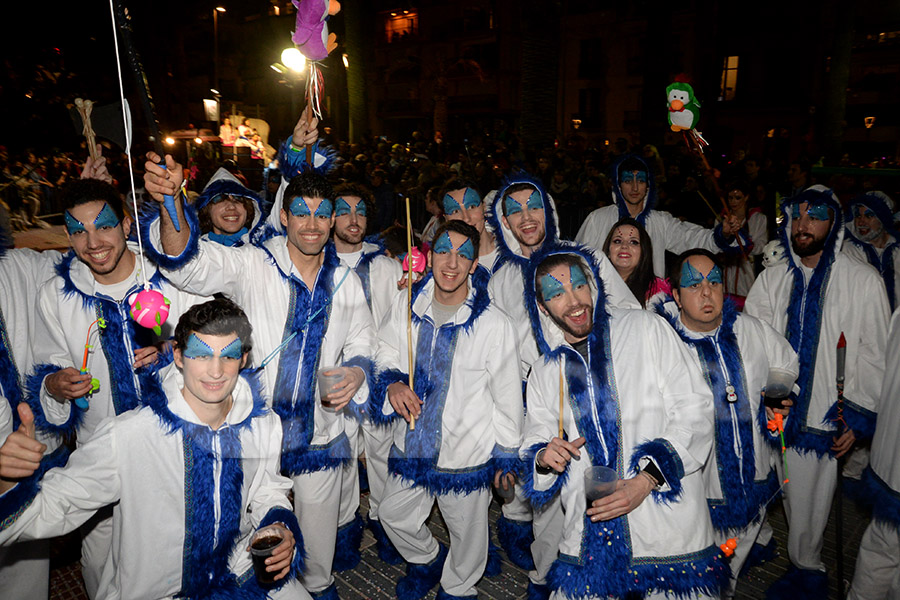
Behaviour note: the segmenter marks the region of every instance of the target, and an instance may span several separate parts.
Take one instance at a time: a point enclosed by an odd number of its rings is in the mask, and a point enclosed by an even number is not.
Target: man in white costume
[[[310,598],[294,579],[302,567],[303,545],[287,496],[291,481],[279,475],[280,422],[266,407],[256,377],[240,375],[250,350],[251,327],[240,308],[224,298],[195,306],[182,316],[175,333],[175,362],[160,373],[143,373],[142,380],[161,378],[161,385],[144,385],[143,407],[105,420],[90,439],[74,452],[65,467],[48,469],[50,460],[41,461],[45,446],[35,439],[34,418],[26,403],[19,404],[20,426],[0,448],[0,543],[57,536],[72,531],[102,507],[114,503],[112,559],[117,569],[104,597],[112,599],[213,598],[223,597],[264,598],[274,589],[273,598]],[[253,531],[271,526],[283,539],[265,563],[277,582],[269,589],[256,582],[248,548]]]
[[[409,389],[409,349],[407,339],[407,297],[398,295],[379,332],[377,359],[380,374],[379,393],[373,394],[371,415],[376,419],[393,421],[394,442],[389,463],[391,472],[378,513],[387,533],[407,563],[407,575],[396,584],[400,600],[420,600],[439,581],[438,599],[476,598],[475,585],[485,570],[488,552],[488,511],[491,481],[510,483],[515,470],[524,417],[514,328],[504,313],[491,304],[485,286],[486,271],[477,268],[479,234],[475,228],[460,221],[448,221],[437,230],[428,259],[433,272],[414,285],[412,301],[414,390]],[[436,501],[450,534],[450,551],[435,539],[425,524]],[[415,417],[415,428],[406,426]]]
[[[588,215],[574,239],[600,252],[611,228],[622,217],[630,216],[643,225],[652,241],[653,251],[653,269],[656,277],[665,278],[665,251],[679,253],[691,248],[700,247],[714,252],[727,251],[739,251],[733,237],[741,224],[732,218],[728,218],[721,224],[711,229],[677,219],[667,212],[655,210],[657,191],[652,174],[643,159],[635,155],[626,155],[613,166],[613,204],[595,210]],[[742,235],[742,244],[747,252],[750,248],[749,240]]]
[[[56,267],[56,275],[42,285],[37,296],[37,314],[32,342],[32,366],[26,381],[26,399],[34,415],[37,429],[44,434],[62,437],[77,433],[78,445],[85,443],[103,420],[137,407],[143,392],[139,380],[140,368],[157,358],[156,343],[169,338],[179,315],[203,298],[180,291],[168,283],[154,262],[141,255],[139,244],[128,241],[133,219],[126,215],[120,194],[110,183],[96,179],[83,179],[69,183],[63,195],[64,218],[70,249]],[[112,534],[111,511],[100,512],[83,527],[82,566],[88,595],[93,598],[104,597],[112,566],[107,564]],[[139,326],[130,316],[130,296],[141,291],[145,280],[169,300],[169,320],[156,331]],[[92,393],[92,379],[98,380],[99,388]],[[87,345],[86,373],[81,373]],[[87,395],[86,407],[78,403]]]
[[[714,448],[703,470],[707,493],[707,501],[718,545],[736,538],[737,545],[729,561],[731,578],[722,598],[733,598],[738,576],[757,538],[769,503],[775,499],[781,487],[775,465],[781,460],[778,433],[768,430],[768,421],[774,418],[773,409],[764,407],[763,395],[770,369],[781,369],[795,380],[799,369],[797,356],[784,337],[756,318],[738,312],[731,300],[725,297],[723,269],[716,256],[706,250],[696,249],[683,252],[675,262],[670,278],[674,297],[656,307],[656,311],[670,323],[684,343],[693,350],[692,357],[703,374],[711,394],[714,414]],[[777,408],[783,417],[788,415],[788,409]]]
[[[682,598],[715,598],[728,576],[727,562],[714,541],[701,468],[707,460],[713,437],[713,412],[708,392],[685,347],[664,320],[648,311],[610,308],[592,253],[581,247],[545,248],[535,255],[529,268],[528,307],[533,319],[541,324],[539,341],[543,356],[534,364],[527,386],[528,411],[521,455],[524,462],[524,488],[536,508],[560,495],[565,519],[558,557],[546,578],[554,598],[625,598],[633,594],[648,598],[662,598],[669,594]],[[587,468],[594,465],[612,468],[619,477],[611,494],[587,503],[583,476]]]
[[[823,537],[838,476],[838,458],[851,449],[855,442],[872,436],[883,374],[885,345],[889,313],[883,282],[875,270],[843,254],[840,250],[845,231],[840,203],[831,190],[818,184],[785,201],[781,209],[785,216],[779,235],[787,253],[788,262],[764,269],[748,295],[744,310],[782,332],[799,356],[798,393],[790,395],[793,402],[790,417],[785,421],[786,460],[790,481],[785,491],[784,501],[789,528],[788,549],[793,568],[768,591],[770,598],[795,598],[805,593],[817,598],[827,596],[827,576],[821,555]],[[842,333],[846,341],[844,400],[838,405],[836,388],[838,344]],[[860,298],[865,298],[865,311],[860,308]]]
[[[883,192],[873,191],[860,196],[851,202],[848,211],[846,229],[846,238],[842,247],[843,252],[873,266],[881,275],[884,282],[891,310],[897,307],[897,277],[900,272],[900,236],[894,228],[894,201]]]
[[[261,229],[266,217],[263,211],[259,196],[247,188],[232,174],[221,166],[209,180],[196,202],[200,227],[203,237],[224,245],[233,247],[249,243]]]
[[[334,221],[332,188],[324,176],[311,172],[295,176],[285,191],[278,214],[283,233],[269,228],[255,244],[232,248],[198,238],[196,215],[179,198],[175,200],[182,231],[176,229],[166,210],[148,226],[148,239],[154,246],[161,243],[161,254],[169,266],[168,275],[177,286],[199,293],[222,292],[245,308],[254,327],[256,346],[263,350],[251,360],[259,368],[268,354],[272,363],[261,375],[273,409],[283,420],[282,469],[294,479],[294,507],[305,539],[316,541],[307,548],[307,563],[301,582],[315,598],[337,599],[332,571],[341,492],[341,469],[348,461],[355,460],[345,430],[346,411],[359,411],[369,394],[368,378],[375,335],[372,319],[358,275],[341,263],[328,236]],[[165,194],[178,195],[183,169],[167,156],[167,170],[156,164],[158,158],[152,152],[146,165],[145,187],[159,203]],[[316,371],[333,367],[329,372],[340,373],[343,378],[320,402]],[[307,142],[295,132],[293,145],[302,146]]]
[[[365,239],[375,208],[374,198],[369,190],[360,184],[348,183],[335,188],[335,218],[332,238],[339,258],[354,270],[359,277],[376,327],[380,325],[398,293],[398,284],[403,276],[403,270],[399,263],[387,256],[383,246]],[[362,415],[361,421],[348,418],[345,422],[354,457],[364,450],[366,458],[366,473],[369,489],[368,525],[376,540],[377,551],[381,559],[391,565],[402,561],[381,526],[378,516],[378,507],[382,498],[388,474],[387,462],[392,440],[390,427],[375,425],[367,415]],[[358,512],[360,491],[358,461],[353,459],[343,468],[341,503],[334,569],[340,571],[352,569],[359,563],[363,524]]]
[[[896,350],[888,353],[877,424],[872,442],[870,466],[864,473],[865,496],[872,505],[874,518],[864,533],[860,544],[854,576],[848,600],[897,600],[900,596],[900,462],[896,461],[900,453],[900,386],[900,353],[896,352],[900,345],[900,308],[893,313],[887,347]]]

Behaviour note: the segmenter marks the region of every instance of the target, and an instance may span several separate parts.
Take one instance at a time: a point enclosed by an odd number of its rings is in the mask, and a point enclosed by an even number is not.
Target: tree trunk
[[[552,145],[556,137],[558,92],[559,46],[559,10],[556,2],[529,0],[523,2],[523,22],[521,80],[521,109],[520,128],[522,143],[535,150]]]

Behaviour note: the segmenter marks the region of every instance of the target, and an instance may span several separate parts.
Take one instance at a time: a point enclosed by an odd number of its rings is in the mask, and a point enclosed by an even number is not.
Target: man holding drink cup
[[[43,445],[34,439],[33,415],[25,403],[18,405],[22,425],[0,448],[0,509],[0,543],[61,535],[78,527],[102,507],[114,503],[114,535],[111,597],[142,599],[209,596],[232,593],[251,598],[310,598],[295,579],[302,567],[302,544],[299,529],[286,494],[292,482],[278,473],[282,430],[277,416],[267,410],[256,378],[241,374],[251,348],[251,327],[240,307],[223,298],[192,307],[182,316],[175,331],[175,364],[141,379],[144,406],[104,421],[93,436],[73,453],[66,467],[46,470],[39,464]],[[280,540],[264,563],[263,575],[254,577],[249,546],[255,529],[267,529]]]
[[[609,308],[593,255],[581,246],[568,245],[544,249],[534,256],[528,274],[527,298],[530,315],[539,330],[538,343],[544,358],[535,363],[528,381],[525,438],[521,455],[525,462],[523,484],[529,497],[538,508],[560,495],[566,516],[558,554],[546,582],[559,598],[622,598],[632,594],[655,598],[668,594],[686,598],[716,597],[729,572],[713,537],[701,470],[711,448],[713,425],[711,406],[699,371],[690,364],[683,345],[662,319],[646,311]],[[600,466],[602,473],[587,472]]]

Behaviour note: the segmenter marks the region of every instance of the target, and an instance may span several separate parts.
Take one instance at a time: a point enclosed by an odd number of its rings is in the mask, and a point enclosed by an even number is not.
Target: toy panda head
[[[768,268],[777,265],[786,263],[787,259],[785,249],[778,239],[769,241],[764,247],[762,254],[762,259],[764,267]]]

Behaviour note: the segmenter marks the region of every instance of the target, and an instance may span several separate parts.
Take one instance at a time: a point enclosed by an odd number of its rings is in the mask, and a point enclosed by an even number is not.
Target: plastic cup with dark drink
[[[250,550],[254,569],[258,583],[265,583],[269,584],[274,583],[277,572],[270,572],[266,570],[267,566],[265,560],[272,556],[274,549],[283,542],[283,536],[281,530],[275,527],[266,527],[255,532],[251,539]]]
[[[584,473],[584,486],[586,498],[587,508],[591,508],[594,501],[610,495],[615,491],[618,479],[617,472],[613,469],[602,466],[591,466],[586,469]]]
[[[765,389],[765,395],[764,402],[765,406],[775,409],[783,408],[783,401],[788,398],[793,386],[796,377],[792,372],[776,368],[770,368]]]
[[[333,387],[344,379],[344,374],[338,365],[324,368],[318,370],[317,375],[318,384],[320,399],[324,408],[328,410],[333,410],[326,397],[333,391]]]

